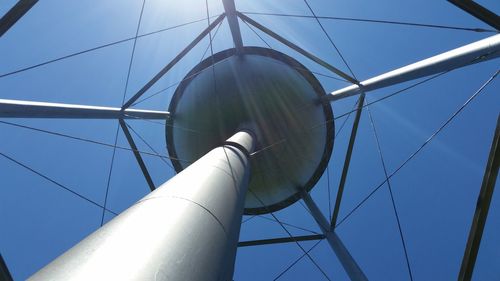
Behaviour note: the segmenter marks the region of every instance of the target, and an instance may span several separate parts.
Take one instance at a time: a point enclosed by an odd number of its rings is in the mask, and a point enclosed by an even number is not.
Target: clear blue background
[[[391,179],[396,204],[406,242],[414,280],[455,280],[458,273],[500,107],[500,82],[496,79],[422,151]],[[16,281],[25,279],[100,226],[102,210],[0,156],[0,251]],[[143,1],[95,0],[65,1],[42,0],[6,34],[0,38],[0,75],[75,52],[134,36]],[[499,68],[499,59],[451,72],[401,94],[370,106],[389,173],[393,171],[414,151]],[[132,40],[24,72],[0,78],[0,98],[112,106],[121,106],[133,44]],[[442,29],[330,20],[321,21],[357,77],[361,80],[495,34]],[[0,124],[0,151],[8,155],[101,204],[104,200],[113,149]],[[336,230],[370,280],[409,280],[404,255],[387,187],[384,186],[343,224]],[[309,0],[317,15],[363,18],[485,28],[489,27],[445,1],[329,1]],[[138,39],[126,96],[130,97],[207,26],[206,20],[193,24]],[[366,109],[362,116],[340,213],[341,219],[385,178]],[[234,280],[272,280],[303,253],[294,243],[238,249]],[[348,71],[314,19],[250,15],[256,20],[344,71]],[[120,212],[150,191],[130,151],[117,150],[111,176],[107,206],[111,211]],[[205,0],[171,1],[147,0],[139,32],[142,34],[206,17]],[[474,280],[500,280],[500,197],[497,184],[474,275]],[[112,120],[53,120],[1,119],[7,121],[113,144],[117,122]],[[352,114],[335,140],[334,151],[329,167],[330,199],[326,173],[311,193],[326,215],[334,201],[353,118]],[[302,0],[273,1],[237,0],[236,4],[239,11],[311,15]],[[206,38],[144,95],[150,95],[181,80],[188,71],[201,60],[209,42]],[[288,236],[280,226],[267,215],[250,219],[242,225],[240,241]],[[293,235],[303,235],[321,231],[300,203],[274,214],[282,221],[304,229],[286,226]],[[311,251],[311,256],[332,280],[349,280],[325,240]],[[128,123],[161,154],[165,155],[164,125],[139,120]],[[323,276],[308,258],[303,258],[279,280],[324,280]],[[174,175],[173,170],[157,157],[143,156],[157,186]],[[140,104],[137,108],[165,110],[175,86]],[[315,72],[331,74],[265,35],[260,34],[272,47],[293,56]],[[224,21],[213,42],[215,52],[232,47],[229,29]],[[245,45],[266,46],[244,23],[240,24]],[[336,116],[352,110],[356,97],[332,103]],[[344,87],[347,83],[317,75],[327,92]],[[407,83],[369,93],[367,100],[373,101],[412,83]],[[210,14],[217,15],[223,11],[220,1],[209,0]],[[500,1],[478,1],[495,12],[500,13]],[[0,14],[5,14],[16,1],[4,0],[0,3]],[[129,147],[120,131],[117,145]],[[140,150],[151,151],[135,135]],[[308,250],[314,242],[300,242]],[[345,118],[336,121],[337,131]],[[106,211],[105,220],[114,216]]]

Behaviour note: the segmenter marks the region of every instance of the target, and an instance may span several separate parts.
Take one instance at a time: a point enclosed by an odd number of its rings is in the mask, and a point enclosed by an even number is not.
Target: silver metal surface
[[[250,173],[248,154],[253,150],[253,138],[251,134],[244,132],[231,140],[239,142],[240,148],[229,145],[220,146],[211,151],[154,191],[92,234],[31,277],[30,280],[187,280],[193,281],[232,280],[233,271],[241,220]],[[245,147],[249,151],[240,151],[241,147]]]
[[[304,190],[301,190],[301,196],[313,217],[323,232],[324,235],[330,246],[335,253],[349,277],[352,281],[364,281],[368,280],[363,272],[341,240],[335,232],[330,230],[330,224],[311,197],[310,197],[309,193]]]
[[[400,68],[361,82],[361,86],[364,92],[372,91],[381,88],[405,82],[411,80],[435,74],[473,64],[493,59],[500,56],[500,34],[498,34],[452,50],[432,57]],[[325,97],[329,100],[336,100],[354,95],[360,93],[360,85],[352,85],[333,92]]]
[[[129,109],[121,110],[120,108],[112,107],[91,106],[72,104],[54,103],[16,100],[0,99],[0,118],[50,118],[73,119],[117,119],[121,118],[126,119],[166,119],[170,116],[169,112],[163,111],[144,110],[138,109]]]
[[[250,194],[246,197],[245,214],[266,213],[281,209],[298,200],[296,186],[301,185],[309,191],[321,176],[329,160],[333,144],[333,122],[329,122],[333,117],[330,104],[317,102],[326,94],[315,77],[305,67],[284,54],[269,49],[254,47],[244,47],[241,52],[231,49],[218,53],[199,64],[186,75],[187,79],[180,84],[172,98],[169,110],[173,117],[168,122],[166,129],[167,146],[173,165],[178,172],[188,165],[178,159],[193,161],[228,138],[236,131],[247,129],[255,133],[256,137],[257,149],[251,160],[254,168],[249,186]],[[214,68],[213,71],[200,71],[207,68]]]

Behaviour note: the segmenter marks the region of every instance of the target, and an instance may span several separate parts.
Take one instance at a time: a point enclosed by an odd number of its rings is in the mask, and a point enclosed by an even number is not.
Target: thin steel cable
[[[116,146],[106,143],[98,141],[82,138],[60,133],[27,126],[19,124],[3,121],[0,120],[0,124],[3,124],[12,126],[31,130],[48,134],[56,136],[65,137],[67,138],[100,145],[112,148],[116,147],[118,149],[135,152],[137,152],[143,155],[155,156],[156,157],[176,160],[183,163],[192,164],[193,162],[191,161],[153,153],[130,148],[116,145]],[[216,165],[212,165],[212,167],[222,170],[223,172],[227,172]]]
[[[279,274],[272,280],[275,281],[279,279],[281,277],[288,271],[296,264],[306,256],[306,253],[309,254],[311,251],[323,241],[323,239],[319,239],[308,251],[307,249],[307,252],[302,254],[302,255],[293,262]]]
[[[500,70],[497,70],[470,98],[448,118],[425,142],[404,161],[397,168],[386,178],[390,179],[408,163],[412,159],[441,131],[466,107],[470,102],[482,92],[484,88],[492,82],[499,74]],[[378,190],[387,182],[385,180],[380,184],[369,194],[348,213],[335,227],[336,228],[339,226],[347,219],[358,209]]]
[[[242,221],[241,224],[243,224],[255,218],[256,217],[258,217],[256,215],[252,215],[252,216]]]
[[[392,205],[396,220],[401,241],[405,257],[406,264],[410,281],[413,281],[413,276],[410,264],[408,252],[405,240],[403,233],[399,215],[397,209],[390,180],[389,181],[387,169],[380,144],[380,140],[378,135],[373,117],[371,111],[369,107],[367,107],[369,118],[373,131],[377,147],[378,152],[383,169],[389,192]]]
[[[363,108],[367,106],[372,105],[379,102],[384,100],[395,96],[408,90],[418,86],[434,79],[452,71],[453,70],[449,70],[445,71],[429,77],[421,81],[415,83],[411,85],[399,90],[381,98],[371,102],[364,105],[363,104]],[[317,125],[310,128],[309,130],[311,130],[317,128],[318,126],[322,126],[328,123],[333,122],[338,119],[350,114],[351,114],[357,110],[358,109],[354,109],[350,111],[337,116],[330,120],[327,120]]]
[[[209,43],[206,48],[200,60],[200,64],[202,62],[205,57],[205,56],[210,48],[210,43]],[[218,25],[216,29],[212,38],[212,40],[214,40],[223,22],[222,20]],[[208,33],[211,34],[211,32]]]
[[[108,147],[113,148],[130,151],[135,151],[141,154],[163,158],[168,159],[174,159],[183,162],[190,163],[192,162],[176,158],[158,154],[137,150],[132,149],[127,147],[120,146],[94,140],[78,137],[73,136],[61,133],[37,128],[10,122],[0,120],[0,124],[3,124],[20,128],[22,128],[39,132],[52,135],[71,139],[80,141],[99,145]]]
[[[282,228],[289,236],[289,237],[293,239],[296,244],[309,259],[323,275],[327,280],[331,280],[328,276],[323,270],[309,254],[295,238],[284,225],[274,214],[273,212],[269,212],[269,213],[279,224]],[[255,193],[250,190],[248,191],[253,194],[253,195],[260,203],[264,208],[268,209],[266,205],[263,202]]]
[[[142,19],[145,4],[146,0],[143,0],[139,17],[135,34],[135,38],[134,40],[127,73],[123,95],[121,103],[122,107],[123,106],[127,92],[128,88],[131,71],[133,63],[134,56],[136,48],[137,39]],[[108,198],[111,179],[114,163],[116,152],[116,148],[120,126],[118,122],[115,134],[113,151],[107,180],[105,196],[104,201],[104,207],[106,207]],[[105,210],[103,209],[101,220],[101,227],[104,224]]]
[[[316,15],[314,11],[306,0],[304,0],[305,3],[322,30],[325,35],[338,54],[341,58],[344,63],[347,67],[349,71],[355,80],[357,80],[357,78],[353,72],[351,68],[340,51],[339,49],[333,41],[330,36],[325,29]]]
[[[268,48],[273,49],[268,42],[261,37],[260,34],[259,34],[254,30],[250,24],[245,21],[243,21],[250,30],[259,38],[260,38],[261,42],[262,40],[266,46],[267,45]]]
[[[158,154],[158,153],[143,137],[137,132],[128,124],[126,124],[129,129],[145,144],[149,147],[150,150],[155,153]],[[162,161],[174,171],[175,171],[174,167],[166,160],[162,158],[160,158]]]
[[[204,21],[207,19],[205,18],[197,20],[165,28],[133,37],[131,37],[124,39],[105,44],[95,47],[63,56],[33,65],[2,74],[0,74],[0,78],[6,77],[15,74],[19,73],[36,68],[49,64],[87,53],[126,42],[140,38],[149,36],[155,34],[160,33],[177,28]],[[219,17],[217,16],[211,16],[214,17]]]
[[[172,84],[167,87],[160,90],[152,94],[151,95],[136,102],[131,105],[132,106],[136,105],[145,101],[177,85],[199,74],[211,68],[205,68],[201,70],[188,76],[177,82]],[[228,58],[222,59],[222,60],[215,63],[216,64],[222,63],[223,62],[229,59],[229,56]]]
[[[108,198],[110,182],[111,182],[111,177],[113,169],[116,152],[116,147],[118,138],[119,128],[120,128],[119,124],[117,124],[114,141],[114,146],[113,150],[109,169],[107,179],[105,195],[104,202],[104,207],[106,207]],[[103,208],[103,213],[102,211],[100,226],[102,227],[104,223],[105,212]]]
[[[115,215],[117,215],[117,213],[107,209],[103,206],[96,202],[86,197],[81,194],[62,184],[45,175],[38,171],[3,153],[4,152],[0,152],[0,155],[4,157],[6,159],[20,166],[41,177],[50,182],[63,189],[84,200],[94,205]]]
[[[321,76],[343,82],[350,83],[350,82],[344,79],[321,73],[313,71],[306,69],[299,68],[297,67],[292,67],[298,70],[303,70],[308,71],[319,76]],[[262,36],[249,24],[245,21],[243,21],[254,34],[269,48],[273,50],[274,50]],[[277,62],[280,63],[282,62]]]
[[[378,20],[372,19],[366,19],[343,17],[319,16],[315,18],[321,19],[334,20],[359,22],[374,23],[388,24],[408,26],[419,27],[456,30],[477,32],[481,32],[498,33],[498,31],[490,29],[461,27],[440,25],[419,23],[395,21]],[[240,12],[248,15],[256,15],[277,16],[284,17],[307,18],[314,18],[313,16],[292,14],[267,13],[251,12]]]
[[[301,230],[314,234],[320,234],[320,233],[302,227],[292,224],[291,224],[287,222],[281,221],[282,224],[287,226]],[[259,215],[255,215],[259,218],[263,219],[277,223],[281,223],[280,222],[272,218],[269,218],[265,216]]]

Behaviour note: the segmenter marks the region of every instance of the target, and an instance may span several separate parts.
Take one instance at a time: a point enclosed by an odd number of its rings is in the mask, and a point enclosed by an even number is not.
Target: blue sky
[[[414,280],[453,280],[457,277],[499,110],[499,82],[497,78],[390,181],[404,236]],[[0,98],[72,103],[108,106],[120,106],[124,94],[129,98],[207,26],[206,20],[138,39],[126,94],[125,83],[133,44],[133,40],[0,78]],[[0,156],[0,251],[15,278],[22,281],[100,226],[102,210]],[[134,36],[142,4],[141,0],[75,1],[44,0],[40,2],[7,33],[0,40],[0,75],[76,52]],[[499,59],[451,72],[400,94],[370,106],[388,171],[392,172],[412,153],[499,68]],[[321,20],[358,79],[362,80],[495,34],[456,30],[330,20]],[[106,147],[0,124],[0,151],[103,205],[113,149]],[[408,280],[408,273],[388,189],[385,185],[336,230],[370,280]],[[425,23],[452,26],[490,28],[484,24],[445,1],[327,1],[309,0],[317,15]],[[362,115],[339,218],[343,218],[385,178],[367,110]],[[238,249],[234,280],[272,280],[303,254],[295,243]],[[348,70],[314,19],[251,15],[249,16],[344,71]],[[109,185],[107,208],[115,212],[120,212],[150,191],[131,152],[117,149]],[[139,35],[206,17],[205,0],[174,1],[146,1]],[[494,194],[474,276],[475,280],[500,280],[500,248],[500,197],[498,189]],[[118,122],[111,120],[52,120],[0,119],[6,121],[112,144]],[[353,118],[352,114],[335,140],[333,155],[329,165],[329,181],[325,174],[311,194],[326,215],[329,211],[328,184],[333,205]],[[271,1],[238,0],[235,5],[239,11],[311,15],[303,0]],[[144,95],[150,95],[179,81],[201,60],[209,42],[206,38]],[[288,236],[280,226],[267,215],[253,218],[242,225],[240,241]],[[320,230],[299,202],[275,214],[280,220],[301,228],[286,226],[293,235],[303,235]],[[332,280],[349,280],[326,242],[322,241],[311,252],[311,256]],[[166,155],[164,125],[138,120],[128,122],[156,151]],[[308,258],[303,258],[278,280],[326,280]],[[157,157],[143,156],[157,186],[175,175],[172,169]],[[328,71],[264,35],[260,34],[271,47],[294,57],[313,71],[331,75]],[[166,110],[175,86],[136,106],[145,109]],[[229,29],[224,21],[213,41],[214,52],[232,47]],[[240,23],[245,45],[267,46],[244,23]],[[351,111],[356,97],[332,103],[335,117]],[[371,92],[366,98],[373,101],[414,83],[410,82]],[[317,75],[327,92],[347,86],[345,82]],[[210,15],[223,13],[220,1],[209,0]],[[489,0],[479,2],[500,14],[500,2]],[[0,14],[4,13],[16,2],[11,0],[0,3]],[[128,147],[128,143],[120,131],[117,145]],[[151,151],[135,135],[140,150]],[[303,248],[310,249],[317,242],[303,242]],[[336,130],[340,128],[344,117],[336,120]],[[106,211],[105,220],[114,216]]]

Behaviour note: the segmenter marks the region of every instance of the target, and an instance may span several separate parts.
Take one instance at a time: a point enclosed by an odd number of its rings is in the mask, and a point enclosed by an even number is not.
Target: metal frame
[[[286,39],[264,26],[247,16],[239,12],[236,12],[241,19],[257,28],[280,42],[290,48],[310,59],[316,63],[322,66],[336,74],[348,81],[354,84],[359,84],[359,81],[335,67],[321,59],[301,48],[295,44]]]
[[[159,111],[135,109],[125,109],[113,107],[90,106],[84,105],[56,103],[41,102],[17,100],[0,99],[0,118],[49,118],[72,119],[159,119],[164,120],[170,118],[170,113],[165,111]]]
[[[487,9],[474,1],[468,0],[447,0],[456,6],[487,24],[495,28],[495,29],[500,30],[500,17],[493,12]]]
[[[155,185],[149,173],[140,153],[133,139],[127,126],[127,125],[123,119],[119,119],[119,123],[132,150],[135,157],[151,191],[155,191]]]
[[[0,100],[0,117],[19,118],[47,118],[118,119],[149,186],[153,190],[154,184],[136,146],[124,120],[133,118],[148,119],[171,119],[170,112],[135,109],[128,108],[175,65],[227,16],[233,41],[238,52],[244,47],[238,22],[238,17],[285,45],[350,82],[355,84],[333,92],[325,98],[329,102],[361,93],[351,134],[335,208],[330,223],[324,216],[306,191],[301,190],[301,196],[324,234],[239,242],[240,247],[322,239],[326,239],[338,257],[351,280],[368,280],[335,232],[334,228],[343,192],[345,182],[366,92],[442,72],[493,59],[500,56],[500,34],[467,45],[383,74],[361,82],[303,49],[247,16],[237,11],[233,0],[222,0],[225,12],[213,22],[120,108],[13,100]],[[494,143],[496,149],[492,149],[475,216],[462,266],[462,270],[472,271],[489,205],[487,198],[491,196],[498,169],[498,147],[499,131],[498,126]],[[20,0],[0,21],[0,37],[38,1],[34,0]],[[479,18],[498,29],[498,15],[495,20]],[[460,1],[448,0],[455,4]],[[467,276],[462,271],[459,276]]]
[[[232,35],[232,37],[235,47],[238,52],[242,49],[243,45],[243,43],[240,29],[237,16],[237,12],[235,6],[234,0],[222,0],[225,12]]]
[[[203,31],[186,47],[171,61],[147,83],[131,98],[124,104],[122,108],[125,109],[129,107],[164,75],[174,66],[194,47],[212,30],[224,19],[225,15],[226,14],[222,14]]]
[[[351,280],[357,280],[361,281],[364,280],[368,280],[366,276],[355,260],[349,252],[338,235],[330,228],[330,224],[307,191],[301,189],[301,195],[303,200],[308,208],[310,213],[317,223],[323,232],[330,246],[334,252],[337,256],[343,267],[346,272]]]
[[[12,26],[32,8],[39,0],[19,0],[0,20],[0,37],[2,37]]]
[[[0,255],[0,280],[7,281],[12,281],[13,279],[7,266],[1,254]]]
[[[241,247],[256,246],[274,244],[289,243],[293,243],[301,241],[309,241],[320,240],[325,238],[325,235],[319,234],[314,235],[297,236],[289,237],[275,238],[258,240],[246,241],[241,241],[238,243],[238,247]]]
[[[352,85],[335,91],[326,96],[328,100],[333,101],[360,93],[360,91],[367,92],[405,82],[427,76],[447,71],[496,58],[500,56],[500,33],[487,38],[443,53],[397,69],[363,81],[358,85]]]
[[[488,160],[486,167],[480,192],[477,200],[475,212],[470,230],[469,235],[464,254],[458,279],[460,281],[467,281],[471,280],[478,252],[487,218],[491,200],[494,192],[495,185],[499,170],[500,164],[500,115],[499,115],[494,137],[492,143]]]
[[[335,227],[339,212],[344,189],[349,167],[352,154],[357,133],[358,127],[362,112],[365,98],[365,94],[364,93],[359,96],[355,118],[352,128],[347,150],[344,162],[344,164],[339,185],[337,192],[336,200],[332,214],[330,225],[330,230],[333,231]]]

